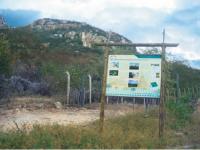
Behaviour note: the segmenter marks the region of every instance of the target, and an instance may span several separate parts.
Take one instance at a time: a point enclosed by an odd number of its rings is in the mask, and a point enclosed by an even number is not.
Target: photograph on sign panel
[[[119,68],[119,62],[113,61],[112,64],[112,68]]]
[[[160,73],[156,73],[156,78],[160,78]]]
[[[129,65],[129,69],[132,70],[139,70],[139,63],[135,63],[131,62]]]
[[[109,73],[110,76],[118,76],[118,70],[110,70]]]
[[[137,72],[129,72],[129,78],[138,78],[139,77],[139,73]]]
[[[138,81],[134,80],[129,80],[128,83],[128,87],[137,87],[138,85]]]

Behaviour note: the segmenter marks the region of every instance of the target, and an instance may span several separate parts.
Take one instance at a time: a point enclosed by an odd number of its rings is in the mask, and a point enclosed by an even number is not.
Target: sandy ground
[[[96,120],[99,119],[99,104],[92,104],[91,106],[87,106],[83,108],[72,107],[68,107],[64,109],[57,109],[49,106],[47,107],[39,107],[41,108],[34,107],[34,108],[30,106],[36,105],[34,101],[34,100],[29,101],[29,103],[25,103],[23,102],[27,99],[25,98],[18,98],[18,101],[12,104],[8,108],[0,108],[0,130],[4,130],[22,128],[31,128],[33,124],[53,124],[70,125],[68,124],[77,125],[83,125]],[[131,104],[110,104],[105,106],[105,117],[107,118],[114,117],[127,114],[128,113],[133,113],[133,105]],[[134,110],[134,112],[139,112],[144,111],[143,105],[135,105]],[[49,99],[45,99],[42,103],[37,101],[37,105],[45,106],[43,103],[46,102],[47,105]]]

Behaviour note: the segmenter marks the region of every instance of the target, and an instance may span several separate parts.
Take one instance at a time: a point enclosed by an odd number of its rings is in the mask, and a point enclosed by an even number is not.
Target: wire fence
[[[102,85],[102,81],[100,77],[92,76],[91,77],[91,90],[90,92],[89,83],[89,78],[85,75],[80,81],[79,86],[70,86],[69,100],[69,104],[68,105],[75,106],[79,106],[83,107],[85,105],[92,103],[99,103],[100,101]],[[31,83],[28,83],[30,82],[20,78],[13,78],[12,82],[15,83],[16,87],[14,89],[9,86],[11,85],[6,83],[10,81],[6,79],[5,86],[0,85],[3,87],[0,89],[1,95],[20,96],[24,96],[35,95],[29,91],[31,90],[27,90],[27,85]],[[181,97],[187,97],[191,99],[192,100],[197,100],[200,96],[200,87],[190,87],[188,88],[170,89],[166,89],[166,100],[175,100],[175,101]],[[127,97],[109,96],[106,100],[107,103],[130,103],[143,104],[158,105],[159,103],[159,99],[157,98],[141,98],[137,97],[135,98],[131,97]],[[52,92],[51,96],[58,95],[62,96],[63,98],[62,104],[67,105],[66,97],[67,97],[67,84],[68,82],[66,76],[64,80],[60,82],[63,82],[58,84],[63,86],[62,90],[59,85],[52,88],[54,88],[56,92]],[[41,87],[44,86],[45,88],[45,84],[36,84],[34,83],[35,88],[40,87],[37,89],[40,89],[48,91],[48,89]],[[32,88],[34,90],[35,90],[33,86]],[[91,98],[90,100],[90,96],[91,94]],[[26,85],[24,86],[21,85]],[[58,91],[63,91],[61,92]]]

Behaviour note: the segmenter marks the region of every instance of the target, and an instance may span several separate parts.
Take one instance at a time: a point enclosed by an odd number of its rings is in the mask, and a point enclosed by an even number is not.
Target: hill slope
[[[27,26],[23,27],[2,29],[0,31],[2,35],[5,35],[8,41],[8,45],[11,52],[12,58],[12,69],[11,75],[16,75],[33,82],[39,82],[44,81],[50,84],[50,85],[54,91],[64,91],[66,86],[66,78],[65,71],[68,70],[71,74],[72,77],[71,82],[71,87],[79,87],[82,79],[85,75],[86,77],[88,73],[94,76],[101,76],[103,69],[103,51],[101,47],[91,47],[91,42],[106,42],[108,33],[102,30],[84,23],[72,21],[43,18],[45,19],[40,19]],[[112,32],[111,37],[111,42],[117,42],[130,43],[131,41],[124,37],[116,33]],[[131,53],[136,52],[134,48],[124,48],[123,50],[115,48],[115,52],[127,52]]]
[[[80,87],[88,74],[92,75],[94,79],[98,79],[102,76],[103,68],[103,51],[101,47],[91,47],[91,42],[106,42],[108,33],[102,30],[84,23],[72,21],[43,18],[45,19],[40,19],[27,26],[18,28],[9,28],[0,30],[1,35],[6,36],[11,54],[12,61],[11,76],[15,75],[32,82],[42,82],[44,81],[50,85],[51,89],[55,92],[65,92],[66,84],[67,83],[65,71],[68,70],[71,74],[71,87]],[[189,83],[199,84],[199,71],[186,66],[182,64],[177,64],[173,63],[173,70],[174,74],[179,73],[180,75],[180,79],[184,82],[183,86],[195,86]],[[112,54],[131,54],[136,53],[135,47],[127,48],[117,47],[113,47],[114,50],[109,52]],[[114,42],[131,43],[131,41],[121,35],[112,32],[110,42]],[[191,80],[195,78],[196,80],[192,82],[187,79],[191,76]],[[98,90],[101,86],[97,86]]]

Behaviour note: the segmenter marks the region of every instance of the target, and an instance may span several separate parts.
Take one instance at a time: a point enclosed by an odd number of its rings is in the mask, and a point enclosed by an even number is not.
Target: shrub
[[[190,101],[190,97],[184,96],[186,97],[181,97],[181,98],[176,101],[178,102],[171,100],[167,101],[166,107],[167,109],[167,111],[169,115],[168,119],[169,118],[173,118],[174,120],[171,125],[172,128],[174,128],[178,129],[182,127],[189,121],[190,121],[193,111],[194,113],[194,109],[191,105]]]

